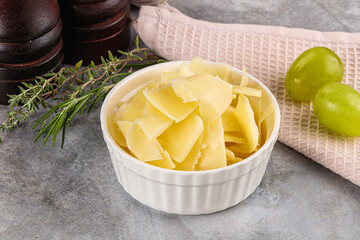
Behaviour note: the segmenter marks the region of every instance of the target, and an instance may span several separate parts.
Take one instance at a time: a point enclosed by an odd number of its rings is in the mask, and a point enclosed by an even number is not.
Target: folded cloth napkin
[[[360,87],[360,33],[323,32],[301,29],[293,29],[282,27],[236,24],[221,24],[196,20],[186,16],[174,8],[166,4],[161,4],[157,7],[143,6],[140,11],[139,17],[133,21],[133,25],[146,45],[158,54],[168,60],[191,59],[194,55],[199,55],[209,60],[227,63],[241,69],[244,65],[250,74],[261,80],[275,95],[281,109],[281,125],[278,139],[282,142],[358,185],[360,185],[360,137],[347,137],[330,132],[324,127],[319,124],[312,110],[312,102],[295,103],[287,94],[284,85],[284,79],[288,68],[298,55],[307,49],[316,46],[325,46],[336,52],[342,60],[345,70],[343,82],[359,91]]]

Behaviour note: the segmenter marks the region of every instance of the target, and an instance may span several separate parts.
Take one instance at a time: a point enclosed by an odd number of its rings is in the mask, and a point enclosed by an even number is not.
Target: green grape
[[[317,90],[324,84],[328,82],[341,82],[343,76],[344,70],[342,62],[338,56],[330,49],[323,47],[315,47],[307,50],[297,57],[288,70],[285,79],[285,86],[288,94],[294,99],[299,101],[314,100]]]
[[[329,129],[335,132],[346,135],[353,136],[360,136],[360,94],[356,90],[349,86],[336,82],[331,82],[322,86],[317,93],[313,105],[313,109],[317,118],[321,124],[325,126]]]

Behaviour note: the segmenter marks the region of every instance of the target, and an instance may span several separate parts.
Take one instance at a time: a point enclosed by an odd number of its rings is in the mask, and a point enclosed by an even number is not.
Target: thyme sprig
[[[34,142],[44,135],[44,146],[51,136],[52,145],[55,146],[56,140],[59,133],[62,132],[61,145],[62,148],[64,144],[66,130],[75,116],[80,115],[86,110],[89,113],[97,104],[103,100],[114,85],[130,74],[135,70],[159,63],[164,61],[157,56],[148,49],[139,47],[139,37],[135,39],[136,48],[128,52],[119,51],[121,57],[114,56],[110,51],[107,59],[101,58],[101,64],[96,65],[92,62],[88,67],[82,67],[82,61],[78,62],[74,67],[63,67],[57,72],[52,72],[42,77],[37,77],[34,83],[24,83],[20,88],[21,92],[17,95],[10,95],[9,105],[10,109],[5,120],[0,126],[3,133],[6,130],[10,131],[15,128],[19,127],[20,123],[27,121],[39,111],[43,108],[49,110],[37,120],[32,129],[39,132]]]

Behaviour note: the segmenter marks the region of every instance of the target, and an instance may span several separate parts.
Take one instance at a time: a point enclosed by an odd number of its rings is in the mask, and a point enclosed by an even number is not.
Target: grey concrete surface
[[[74,121],[72,126],[68,131],[64,149],[31,143],[37,134],[31,130],[34,119],[10,133],[0,134],[4,142],[0,147],[0,239],[248,239],[360,239],[360,188],[284,145],[280,143],[276,144],[267,170],[262,182],[256,191],[247,199],[236,206],[215,214],[199,216],[183,216],[168,214],[150,209],[130,197],[117,182],[100,129],[99,108],[92,113]],[[281,0],[209,0],[199,1],[189,0],[177,1],[173,0],[168,2],[191,17],[217,22],[249,23],[298,27],[328,31],[344,31],[355,32],[360,30],[360,1],[324,0],[301,1]],[[0,120],[5,118],[7,108],[0,105]],[[133,9],[134,16],[138,9]]]

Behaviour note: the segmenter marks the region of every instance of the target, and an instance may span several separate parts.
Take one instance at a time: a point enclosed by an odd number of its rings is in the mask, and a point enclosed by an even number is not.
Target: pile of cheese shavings
[[[225,64],[208,62],[200,57],[194,57],[191,62],[183,64],[178,72],[163,72],[159,78],[153,80],[138,90],[130,100],[120,103],[115,115],[114,120],[118,127],[116,142],[127,152],[139,160],[163,168],[187,171],[206,170],[224,167],[240,161],[256,152],[263,144],[268,136],[262,137],[261,126],[265,119],[272,114],[274,108],[271,103],[265,110],[261,108],[262,91],[248,86],[249,81],[245,68],[241,77],[234,80],[231,76],[231,67]]]

